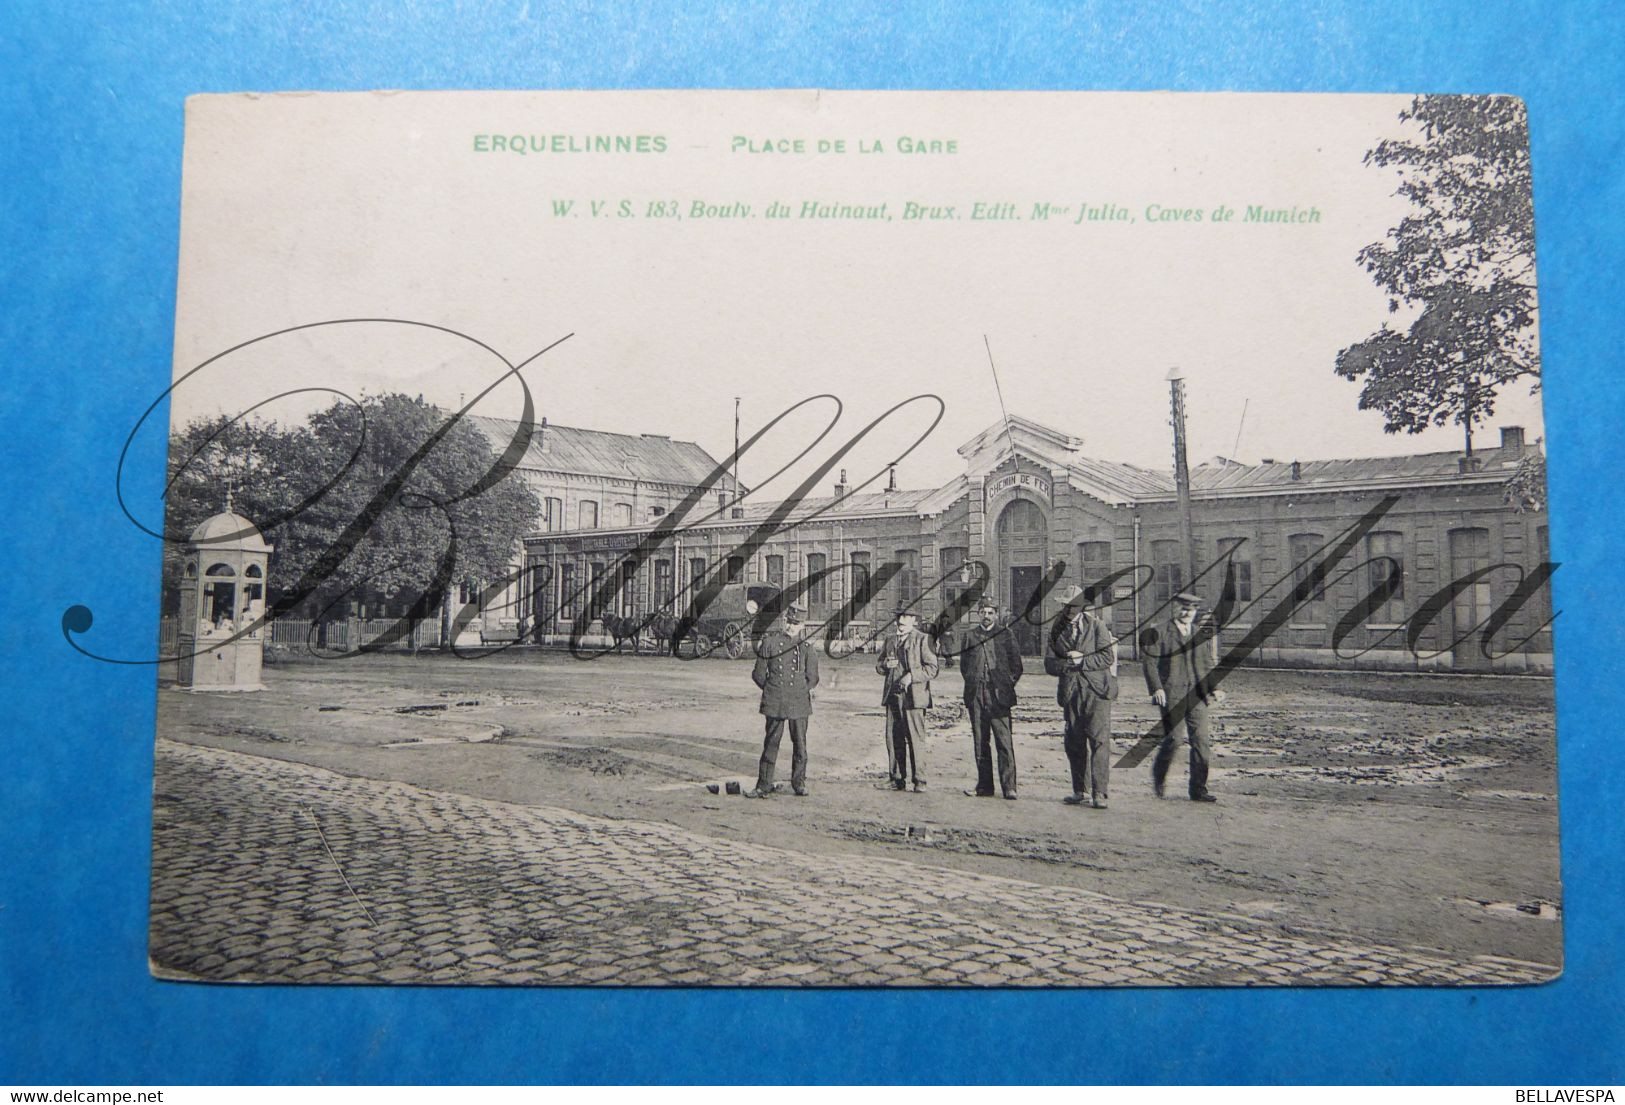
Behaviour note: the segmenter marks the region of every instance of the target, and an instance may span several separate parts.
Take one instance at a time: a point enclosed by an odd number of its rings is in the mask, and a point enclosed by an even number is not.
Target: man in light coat
[[[1069,763],[1073,793],[1063,801],[1075,805],[1089,804],[1098,809],[1107,809],[1111,758],[1111,704],[1117,695],[1117,651],[1115,639],[1107,626],[1088,609],[1092,596],[1074,585],[1062,597],[1064,607],[1050,633],[1045,660],[1046,673],[1058,677],[1057,699],[1063,710],[1065,729],[1064,747]]]
[[[940,673],[939,661],[928,637],[918,629],[918,617],[913,611],[900,604],[896,612],[897,632],[886,640],[877,659],[876,671],[884,677],[882,703],[885,709],[889,784],[893,790],[906,790],[911,782],[915,792],[924,791],[927,785],[918,763],[918,754],[924,741],[926,709],[931,705],[930,682]]]

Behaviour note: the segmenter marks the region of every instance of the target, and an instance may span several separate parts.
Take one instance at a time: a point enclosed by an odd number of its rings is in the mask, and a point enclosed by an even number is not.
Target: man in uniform
[[[964,682],[964,696],[971,724],[977,780],[974,790],[964,791],[969,796],[990,796],[994,794],[992,745],[997,751],[999,782],[1004,799],[1017,799],[1017,783],[1010,714],[1016,700],[1015,685],[1023,673],[1022,660],[1012,632],[998,622],[998,607],[991,597],[984,596],[979,603],[979,624],[965,632],[958,653]]]
[[[1180,743],[1189,743],[1189,798],[1194,801],[1210,803],[1218,801],[1207,789],[1210,755],[1209,705],[1223,702],[1223,692],[1208,685],[1217,657],[1217,635],[1210,620],[1199,622],[1197,616],[1201,600],[1195,593],[1183,592],[1175,597],[1176,611],[1173,617],[1141,638],[1142,667],[1152,702],[1162,711],[1164,735],[1151,769],[1156,796],[1163,797],[1167,773]]]
[[[807,796],[807,727],[811,712],[811,691],[820,682],[816,650],[801,636],[806,608],[797,601],[784,610],[782,625],[767,633],[759,643],[752,678],[762,692],[760,713],[765,716],[765,736],[756,786],[747,796],[765,799],[773,794],[776,759],[784,727],[788,721],[792,745],[791,784],[796,796]]]
[[[924,739],[925,711],[931,704],[929,681],[939,675],[939,662],[928,637],[918,629],[918,615],[900,603],[896,611],[897,632],[886,640],[877,659],[876,671],[884,677],[882,702],[885,709],[889,783],[893,790],[906,790],[911,779],[915,792],[926,790],[926,783],[918,764],[918,751]]]
[[[1063,596],[1064,609],[1051,630],[1045,660],[1046,673],[1058,677],[1057,699],[1063,710],[1065,729],[1064,747],[1069,763],[1073,793],[1063,800],[1070,805],[1090,804],[1097,809],[1107,809],[1111,753],[1111,703],[1117,694],[1117,649],[1111,631],[1088,608],[1093,595],[1073,585]]]

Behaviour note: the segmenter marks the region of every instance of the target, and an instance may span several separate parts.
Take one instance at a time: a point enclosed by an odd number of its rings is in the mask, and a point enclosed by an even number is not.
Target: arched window
[[[227,564],[217,563],[206,569],[201,606],[201,612],[205,620],[216,629],[226,628],[236,616],[237,589],[235,583],[228,581],[235,577],[235,571]]]
[[[633,524],[632,506],[627,503],[615,503],[612,508],[612,525],[619,527],[627,527]]]
[[[262,578],[263,574],[262,570],[258,564],[251,564],[246,567],[244,574],[248,577],[257,579]]]
[[[582,529],[595,529],[598,525],[598,502],[589,500],[583,500],[578,505],[578,527]]]

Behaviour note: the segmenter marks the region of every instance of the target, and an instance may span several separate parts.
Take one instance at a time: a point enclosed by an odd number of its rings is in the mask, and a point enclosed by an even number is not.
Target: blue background
[[[1597,5],[1462,3],[1110,5],[686,6],[262,4],[251,7],[28,3],[0,9],[0,225],[5,236],[0,311],[4,363],[0,564],[0,986],[0,1082],[73,1083],[563,1081],[1361,1081],[1535,1083],[1625,1080],[1621,957],[1622,775],[1617,718],[1621,581],[1608,557],[1624,513],[1619,355],[1625,191],[1621,49],[1625,20]],[[236,988],[153,983],[144,964],[154,671],[90,662],[62,641],[61,611],[80,602],[96,611],[89,643],[130,655],[155,638],[159,548],[121,518],[111,490],[127,429],[169,380],[184,100],[192,92],[284,89],[641,87],[645,86],[1267,90],[1517,93],[1528,101],[1533,143],[1551,486],[1558,622],[1561,803],[1567,937],[1566,975],[1554,985],[1514,991],[1018,992],[765,992]],[[134,455],[139,493],[159,490],[163,460],[156,449]]]

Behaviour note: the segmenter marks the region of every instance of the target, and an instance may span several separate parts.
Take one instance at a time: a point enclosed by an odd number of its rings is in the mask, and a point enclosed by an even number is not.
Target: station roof
[[[935,489],[911,489],[847,494],[837,500],[833,495],[805,499],[792,509],[789,519],[797,519],[821,512],[830,517],[852,517],[917,512],[920,504],[935,493]],[[770,501],[754,504],[747,498],[743,506],[743,521],[763,520],[781,505],[782,500]]]
[[[1422,483],[1452,481],[1490,482],[1507,480],[1525,457],[1540,452],[1538,445],[1526,445],[1520,448],[1495,448],[1475,453],[1479,466],[1475,471],[1461,472],[1462,453],[1454,451],[1382,457],[1348,458],[1298,462],[1298,477],[1293,477],[1293,461],[1274,461],[1252,465],[1208,462],[1191,470],[1193,494],[1266,494],[1295,490],[1316,490],[1336,486],[1391,483]],[[1171,478],[1165,488],[1170,495],[1173,490]]]
[[[1502,483],[1511,477],[1524,458],[1541,453],[1539,445],[1522,443],[1520,436],[1475,454],[1479,467],[1463,473],[1459,451],[1390,456],[1244,464],[1217,456],[1191,469],[1192,491],[1197,500],[1311,493],[1401,485]],[[1115,506],[1169,501],[1176,495],[1172,473],[1085,455],[1080,440],[1032,421],[1013,417],[995,424],[960,449],[974,475],[986,476],[1003,469],[1014,453],[1077,488]],[[549,425],[540,455],[526,455],[527,468],[598,473],[672,483],[701,482],[718,463],[696,444],[650,435],[633,436]],[[941,512],[970,491],[972,484],[965,474],[937,488],[862,492],[810,498],[794,506],[788,519],[822,518],[841,519]],[[731,510],[712,514],[703,526],[750,526],[767,518],[783,500],[754,501],[747,495],[736,518]],[[514,434],[518,424],[510,420],[474,418],[488,436],[500,442]]]
[[[520,467],[528,469],[595,475],[681,485],[701,484],[721,463],[696,443],[653,434],[634,435],[538,423]],[[517,420],[470,415],[469,420],[499,451],[518,434],[519,424]]]

